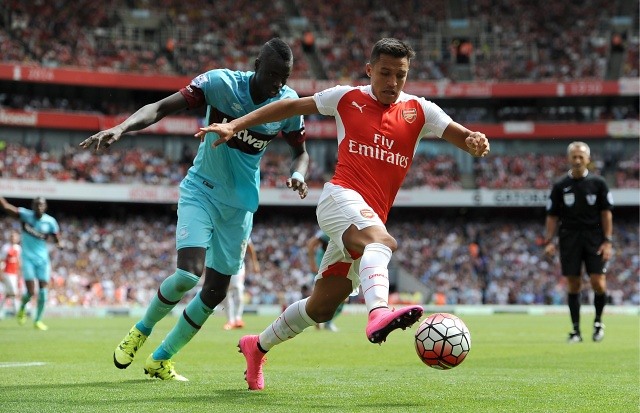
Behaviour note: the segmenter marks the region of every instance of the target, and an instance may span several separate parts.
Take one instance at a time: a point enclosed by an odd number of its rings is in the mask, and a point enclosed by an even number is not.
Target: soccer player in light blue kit
[[[259,201],[260,161],[268,144],[281,132],[292,150],[291,178],[287,179],[287,186],[298,193],[301,198],[306,197],[308,189],[304,179],[309,161],[304,142],[304,125],[301,115],[262,125],[239,133],[225,145],[212,150],[212,143],[219,138],[214,133],[205,136],[198,149],[193,165],[180,185],[180,194],[176,232],[177,270],[162,282],[156,295],[149,305],[143,318],[133,326],[114,351],[114,363],[119,369],[128,367],[156,324],[177,305],[185,294],[195,286],[204,272],[205,277],[202,289],[188,304],[176,324],[161,344],[145,361],[145,374],[165,380],[187,381],[185,377],[176,373],[171,359],[199,330],[218,304],[225,299],[231,276],[240,270]],[[297,93],[285,85],[293,66],[293,55],[289,45],[275,37],[263,45],[255,62],[255,72],[232,71],[225,69],[212,70],[195,77],[188,86],[164,99],[143,107],[119,125],[91,136],[79,145],[85,149],[95,145],[97,151],[118,141],[124,133],[142,129],[177,111],[207,105],[207,122],[227,122],[274,101],[299,98]]]
[[[17,207],[7,202],[5,198],[0,197],[0,206],[10,215],[20,219],[22,228],[21,243],[22,251],[21,255],[22,263],[22,272],[26,287],[26,291],[22,298],[20,308],[17,314],[18,323],[22,325],[26,324],[26,306],[35,294],[35,280],[37,279],[39,284],[36,313],[34,319],[34,327],[39,330],[47,330],[48,326],[41,322],[47,300],[51,266],[47,240],[52,239],[58,247],[62,248],[58,235],[59,227],[57,220],[46,213],[47,205],[45,198],[39,196],[33,200],[32,210],[21,207]]]

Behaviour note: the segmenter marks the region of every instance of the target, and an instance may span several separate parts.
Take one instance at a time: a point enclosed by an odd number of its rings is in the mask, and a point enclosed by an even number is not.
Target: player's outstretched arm
[[[17,207],[9,203],[4,197],[0,197],[0,206],[5,212],[11,216],[16,217],[20,216],[19,215],[19,211]]]
[[[166,116],[180,111],[187,108],[187,101],[179,91],[167,97],[142,107],[121,123],[111,128],[96,133],[79,144],[80,147],[87,149],[95,145],[95,151],[97,152],[101,149],[106,149],[116,142],[126,133],[143,129],[157,122]]]
[[[305,97],[297,99],[286,99],[273,102],[263,107],[225,124],[214,123],[206,127],[201,128],[194,136],[198,138],[202,141],[208,132],[216,133],[219,137],[212,145],[216,147],[230,140],[233,135],[238,132],[261,124],[282,120],[294,116],[314,114],[319,112],[312,97]]]

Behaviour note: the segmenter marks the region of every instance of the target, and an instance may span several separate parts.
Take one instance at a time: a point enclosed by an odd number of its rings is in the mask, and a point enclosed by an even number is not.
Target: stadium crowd
[[[545,260],[542,248],[543,221],[539,219],[510,219],[502,217],[490,217],[483,222],[456,218],[391,220],[389,230],[398,239],[399,249],[394,259],[394,266],[402,268],[426,285],[432,295],[424,297],[427,303],[471,304],[562,304],[565,298],[563,281],[558,265]],[[58,213],[65,249],[52,252],[52,287],[50,297],[51,305],[92,306],[117,305],[144,306],[155,293],[158,284],[171,273],[176,259],[174,244],[175,218],[165,215],[124,215],[120,218],[104,218],[71,216]],[[256,222],[252,236],[261,266],[260,274],[247,273],[246,302],[254,304],[283,304],[299,298],[303,286],[308,286],[312,278],[305,243],[317,230],[311,211],[309,218],[288,220],[280,218]],[[638,223],[619,220],[615,223],[615,257],[610,264],[608,282],[612,303],[640,305],[640,263]],[[0,220],[0,241],[4,243],[15,223],[3,216]]]
[[[611,48],[616,47],[628,52],[621,70],[621,76],[638,77],[638,5],[629,9],[624,7],[624,1],[596,0],[561,2],[545,7],[523,0],[485,0],[470,2],[452,20],[449,2],[442,0],[423,1],[403,0],[392,3],[381,0],[329,0],[321,2],[272,1],[266,13],[261,3],[248,0],[219,1],[196,0],[182,1],[113,0],[103,3],[80,0],[72,2],[26,2],[11,0],[0,3],[0,61],[42,65],[46,67],[80,67],[93,70],[175,74],[194,74],[216,67],[252,68],[256,49],[267,39],[278,35],[291,41],[297,61],[293,77],[317,78],[303,54],[301,30],[312,31],[315,40],[313,51],[318,55],[324,76],[331,79],[359,79],[365,76],[362,65],[373,41],[382,36],[402,37],[412,43],[421,57],[411,66],[416,80],[456,80],[451,68],[454,62],[471,63],[474,80],[527,79],[531,80],[604,79]],[[452,27],[454,22],[473,29],[468,39],[459,39]],[[620,17],[628,19],[629,30],[620,34],[612,21]]]
[[[454,118],[466,123],[477,123],[517,121],[554,122],[577,122],[619,120],[640,120],[640,115],[637,102],[631,104],[611,102],[599,103],[592,103],[588,106],[581,107],[577,105],[551,105],[546,103],[540,106],[534,105],[528,100],[524,101],[518,105],[512,102],[507,104],[493,102],[489,104],[485,103],[481,105],[470,102],[463,106],[450,106],[450,102],[446,100],[438,101],[434,99],[443,109],[447,113]],[[99,97],[91,99],[84,96],[74,96],[56,95],[48,96],[36,92],[24,93],[8,93],[0,91],[0,107],[23,110],[28,112],[35,111],[54,111],[99,114],[112,116],[119,115],[130,115],[138,107],[148,102],[132,98],[128,100],[105,100]],[[200,113],[187,113],[180,115],[199,117]]]
[[[251,71],[258,48],[269,38],[280,35],[291,43],[296,61],[292,78],[358,81],[364,76],[363,65],[373,41],[383,36],[398,36],[411,42],[420,56],[411,64],[413,80],[457,80],[451,68],[455,63],[470,64],[474,80],[537,80],[604,79],[616,29],[611,22],[625,0],[590,0],[549,3],[544,6],[522,0],[481,0],[470,2],[460,21],[474,28],[472,39],[461,41],[452,34],[444,35],[451,16],[446,0],[419,1],[349,0],[270,2],[268,12],[260,1],[181,0],[35,1],[6,0],[0,3],[0,62],[79,68],[84,70],[191,75],[222,66]],[[445,218],[430,221],[405,219],[389,222],[389,229],[400,241],[395,264],[424,283],[432,294],[425,301],[454,304],[561,304],[566,298],[558,264],[544,260],[541,245],[543,219],[491,217],[485,222]],[[167,215],[131,214],[117,218],[74,216],[60,211],[61,236],[67,248],[53,253],[52,305],[84,306],[111,305],[145,305],[175,266],[175,218]],[[109,155],[96,156],[73,147],[50,149],[4,143],[0,149],[0,178],[108,183],[140,183],[177,186],[193,158],[170,159],[160,151],[145,148],[111,149]],[[257,222],[252,236],[262,268],[260,274],[247,274],[247,301],[258,305],[294,302],[311,279],[304,245],[317,229],[312,216],[307,220]],[[566,172],[566,158],[564,154],[498,154],[474,162],[469,188],[548,189],[552,180]],[[461,122],[622,120],[639,118],[637,106],[605,106],[589,113],[570,107],[536,107],[496,106],[442,107]],[[629,222],[614,217],[615,255],[608,274],[609,293],[614,304],[640,305],[640,260],[637,217]],[[113,115],[130,113],[140,102],[44,96],[41,92],[0,93],[0,107],[28,110],[51,110],[91,112]],[[459,189],[465,186],[456,160],[448,154],[418,154],[403,188]],[[607,175],[612,188],[639,188],[640,156],[637,151],[614,161],[597,159],[593,167]],[[631,29],[617,46],[626,51],[621,76],[638,77],[638,5],[630,13]],[[262,186],[279,187],[289,175],[287,155],[267,150],[262,167]],[[312,70],[298,33],[291,26],[291,21],[304,21],[313,33],[313,48],[305,48],[318,56],[322,74]],[[313,187],[320,187],[328,177],[312,166],[307,182]],[[5,242],[14,223],[0,216],[0,242]],[[148,29],[135,30],[136,24]]]
[[[191,165],[192,159],[186,152],[183,158],[176,160],[171,159],[158,150],[147,149],[139,147],[123,149],[113,148],[106,154],[99,155],[70,146],[54,150],[20,145],[15,143],[7,143],[0,151],[0,177],[15,179],[69,181],[97,183],[142,183],[152,185],[177,185]],[[496,155],[475,160],[473,174],[474,188],[501,189],[548,189],[553,181],[566,172],[566,158],[564,154],[546,155],[529,153],[521,155]],[[415,158],[402,188],[406,189],[422,187],[451,190],[463,188],[461,173],[454,157],[446,154],[430,155],[419,153]],[[611,186],[615,188],[638,188],[640,180],[640,154],[636,152],[628,154],[615,163],[594,159],[593,171],[612,174]],[[288,162],[290,155],[267,150],[262,162],[261,177],[263,187],[284,187],[284,183],[289,175]],[[321,160],[313,159],[307,179],[310,187],[320,188],[330,177],[316,166]],[[329,163],[336,161],[328,158]]]

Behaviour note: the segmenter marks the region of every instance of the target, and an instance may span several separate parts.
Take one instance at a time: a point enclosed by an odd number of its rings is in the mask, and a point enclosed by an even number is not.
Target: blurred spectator
[[[315,51],[315,36],[313,32],[309,30],[308,30],[303,33],[302,40],[302,50],[306,53],[311,53]]]

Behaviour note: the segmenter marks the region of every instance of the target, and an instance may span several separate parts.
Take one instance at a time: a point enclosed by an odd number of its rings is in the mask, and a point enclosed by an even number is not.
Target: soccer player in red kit
[[[334,176],[324,187],[317,209],[318,224],[330,238],[311,296],[292,304],[268,327],[259,335],[250,335],[240,338],[239,347],[247,362],[246,379],[251,390],[264,389],[263,365],[265,353],[276,345],[296,336],[308,327],[330,320],[336,309],[355,288],[361,287],[369,314],[366,332],[368,341],[381,344],[392,330],[409,327],[422,316],[422,306],[415,305],[393,310],[388,307],[389,286],[388,265],[393,251],[397,249],[397,242],[387,231],[385,225],[389,211],[410,166],[420,139],[431,132],[474,156],[485,156],[491,148],[484,133],[472,131],[455,122],[434,103],[403,92],[411,60],[416,54],[409,45],[397,39],[383,38],[374,45],[366,71],[372,82],[366,86],[337,86],[300,99],[287,99],[271,104],[225,124],[212,124],[195,134],[202,139],[207,131],[220,135],[214,146],[224,143],[239,131],[253,125],[299,115],[321,114],[335,117],[338,133],[338,157]]]
[[[5,298],[0,301],[0,319],[5,317],[5,306],[8,301],[12,301],[14,315],[18,314],[19,307],[20,285],[21,255],[20,234],[16,231],[10,231],[9,242],[2,246],[0,253],[0,280],[4,287]]]

